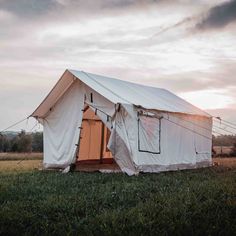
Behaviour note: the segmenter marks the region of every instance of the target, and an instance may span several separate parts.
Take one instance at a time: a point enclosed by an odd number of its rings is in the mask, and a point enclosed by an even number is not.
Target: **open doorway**
[[[111,152],[107,147],[108,142],[110,137],[110,131],[104,124],[101,120],[89,106],[85,106],[83,116],[81,130],[80,140],[79,147],[77,153],[77,158],[76,169],[80,171],[87,171],[110,170],[118,170],[119,168],[114,159]]]

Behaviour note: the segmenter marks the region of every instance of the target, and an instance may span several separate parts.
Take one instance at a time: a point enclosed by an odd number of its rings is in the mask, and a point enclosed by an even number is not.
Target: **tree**
[[[43,152],[43,132],[27,133],[23,130],[19,133],[13,132],[4,133],[0,133],[0,152],[32,152],[30,151],[37,152]]]
[[[43,133],[41,132],[38,132],[30,134],[32,135],[32,151],[35,152],[43,152]]]
[[[10,143],[8,139],[6,137],[5,140],[3,144],[3,150],[1,151],[5,152],[9,152],[10,150]]]
[[[19,137],[17,136],[13,138],[10,142],[10,151],[13,152],[18,152],[18,147]]]
[[[32,148],[31,149],[32,142],[32,138],[30,134],[26,134],[26,133],[23,129],[19,134],[12,139],[11,138],[10,144],[11,142],[11,150],[9,151],[16,152],[31,152]]]
[[[3,152],[4,140],[5,139],[4,134],[3,136],[0,132],[0,152]]]
[[[230,155],[235,157],[236,155],[236,142],[235,144],[234,142],[233,147],[230,154],[232,154]]]
[[[0,133],[0,152],[6,152],[10,150],[10,144],[8,138],[6,137],[7,136]]]
[[[31,152],[32,150],[31,146],[32,144],[32,138],[30,134],[26,134],[26,133],[23,129],[18,135],[18,152]]]
[[[213,146],[233,146],[234,143],[236,143],[236,135],[224,135],[214,136],[213,134]]]

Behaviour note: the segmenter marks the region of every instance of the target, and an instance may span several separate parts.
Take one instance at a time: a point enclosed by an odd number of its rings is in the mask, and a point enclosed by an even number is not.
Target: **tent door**
[[[113,162],[112,157],[111,151],[107,148],[107,144],[109,139],[110,132],[105,126],[101,120],[97,117],[91,109],[87,109],[85,113],[83,118],[82,125],[81,136],[78,153],[77,154],[77,160],[82,163],[106,163]]]

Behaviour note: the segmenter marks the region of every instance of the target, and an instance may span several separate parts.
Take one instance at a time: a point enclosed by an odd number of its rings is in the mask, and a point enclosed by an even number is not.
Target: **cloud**
[[[124,8],[132,6],[143,6],[157,3],[170,2],[167,0],[95,0],[97,1],[91,0],[86,0],[88,1],[80,0],[53,0],[56,2],[64,6],[76,6],[81,9],[85,10],[88,9],[92,9],[96,8],[97,10],[102,9],[106,9],[106,8],[110,9],[115,8]]]
[[[79,13],[87,13],[94,14],[95,10],[97,12],[101,10],[122,9],[129,7],[143,7],[154,4],[159,3],[168,2],[170,1],[158,0],[95,0],[97,1],[91,0],[85,0],[87,1],[81,0],[0,0],[1,9],[9,12],[19,17],[24,18],[35,18],[49,13],[50,12],[58,12],[58,10],[65,11],[76,11]]]
[[[185,25],[190,22],[191,22],[196,18],[194,17],[187,17],[182,20],[172,25],[160,30],[160,31],[153,35],[153,37],[155,37],[174,29],[174,30],[179,27]]]
[[[205,17],[198,22],[195,27],[199,30],[206,30],[213,29],[222,28],[233,22],[236,22],[236,0],[231,0],[211,8],[210,9]]]
[[[236,51],[234,44],[236,37],[231,28],[221,31],[208,31],[210,39],[199,34],[188,34],[188,27],[193,27],[200,18],[195,16],[202,15],[203,10],[212,8],[212,0],[191,1],[181,0],[172,1],[136,0],[90,0],[84,1],[76,0],[0,0],[1,9],[0,14],[0,67],[1,71],[0,82],[1,91],[0,96],[0,105],[4,111],[0,119],[0,129],[31,112],[47,93],[66,68],[73,68],[149,85],[166,88],[176,93],[181,93],[194,91],[211,90],[223,88],[230,93],[229,97],[235,97],[236,91],[230,92],[230,88],[235,85],[235,77],[236,71],[235,67]],[[219,61],[215,61],[218,56]]]
[[[0,1],[1,5],[1,9],[9,12],[19,17],[26,18],[33,18],[39,15],[43,14],[56,7],[60,6],[61,5],[57,2],[52,0],[12,0],[2,0]]]
[[[236,111],[236,103],[234,107],[235,108],[231,108],[217,109],[207,109],[206,112],[207,112],[213,116],[217,117],[221,117],[223,119],[227,121],[234,122],[235,124],[236,119],[236,115],[235,117]]]

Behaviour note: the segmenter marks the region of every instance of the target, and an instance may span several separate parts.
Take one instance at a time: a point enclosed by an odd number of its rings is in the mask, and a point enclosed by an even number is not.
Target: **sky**
[[[67,68],[81,70],[157,87],[168,89],[195,105],[207,111],[211,114],[236,123],[236,0],[109,0],[0,0],[0,105],[1,109],[0,118],[0,130],[5,128],[32,113]],[[32,118],[29,122],[25,122],[14,128],[31,130],[35,123]]]

